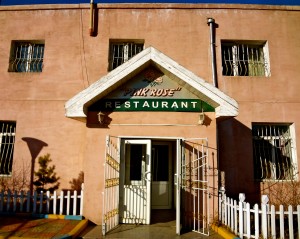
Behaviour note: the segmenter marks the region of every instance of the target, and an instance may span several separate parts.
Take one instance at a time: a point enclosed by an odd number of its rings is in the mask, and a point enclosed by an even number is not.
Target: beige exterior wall
[[[217,134],[219,141],[219,169],[224,172],[226,189],[229,195],[235,196],[243,191],[250,200],[259,200],[262,186],[254,181],[253,172],[251,122],[286,122],[295,124],[297,145],[299,150],[300,97],[299,99],[300,33],[300,7],[226,5],[142,4],[137,5],[129,4],[98,5],[96,17],[96,36],[89,36],[90,13],[88,4],[80,5],[52,5],[0,7],[0,120],[12,120],[17,122],[17,129],[14,156],[14,169],[24,164],[28,166],[33,159],[36,170],[38,156],[50,153],[61,183],[61,189],[70,188],[69,181],[77,177],[82,169],[85,174],[85,204],[84,213],[86,217],[97,224],[101,223],[101,213],[102,205],[104,144],[106,135],[177,137],[208,137],[210,146],[215,156],[210,158],[217,164]],[[111,126],[107,129],[87,127],[85,123],[64,117],[64,104],[72,97],[108,73],[109,39],[144,39],[145,47],[153,46],[195,74],[212,83],[209,28],[206,17],[213,17],[217,23],[216,36],[217,68],[219,89],[239,103],[239,115],[233,119],[219,120],[217,133],[215,114],[209,114],[211,121],[210,125],[189,127],[175,126]],[[220,39],[255,40],[268,40],[271,69],[271,77],[222,77],[221,48]],[[8,72],[11,40],[45,40],[44,68],[42,73],[16,73]],[[115,112],[109,116],[116,122],[125,124],[135,122],[146,124],[150,122],[182,124],[195,124],[198,119],[197,113],[135,113]],[[213,186],[217,191],[217,180]]]

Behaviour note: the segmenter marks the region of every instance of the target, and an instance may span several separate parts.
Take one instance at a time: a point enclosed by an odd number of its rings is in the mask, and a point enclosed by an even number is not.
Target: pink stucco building
[[[181,225],[190,227],[193,214],[204,229],[217,212],[218,191],[225,188],[227,195],[237,197],[239,193],[245,193],[249,202],[259,202],[261,194],[270,194],[270,187],[298,180],[299,149],[300,99],[299,93],[300,53],[300,8],[296,6],[244,5],[220,4],[94,4],[69,4],[62,5],[0,6],[0,146],[0,173],[2,178],[12,178],[23,172],[28,172],[28,188],[33,176],[32,172],[37,169],[37,157],[50,153],[60,179],[60,189],[69,189],[71,180],[84,171],[84,216],[96,224],[106,223],[106,230],[118,223],[151,223],[151,210],[175,210],[176,232],[180,232]]]

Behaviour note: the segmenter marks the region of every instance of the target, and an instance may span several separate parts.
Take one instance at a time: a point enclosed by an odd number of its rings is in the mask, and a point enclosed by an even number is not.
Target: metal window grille
[[[110,70],[112,70],[119,66],[130,59],[131,58],[142,51],[144,45],[140,43],[111,43],[110,56]]]
[[[222,74],[226,76],[270,76],[270,68],[265,44],[250,44],[234,43],[226,42],[221,44],[222,58]]]
[[[278,125],[266,124],[264,125],[253,125],[252,133],[253,137],[253,146],[255,178],[261,180],[293,180],[295,175],[295,166],[293,158],[293,140],[290,133],[290,125]]]
[[[43,66],[44,52],[44,48],[45,48],[44,44],[38,44],[26,42],[13,42],[12,48],[12,52],[10,62],[10,67],[9,71],[16,72],[42,72]]]
[[[14,122],[0,122],[0,175],[10,175],[12,171],[13,155],[14,145],[15,141],[16,123]]]

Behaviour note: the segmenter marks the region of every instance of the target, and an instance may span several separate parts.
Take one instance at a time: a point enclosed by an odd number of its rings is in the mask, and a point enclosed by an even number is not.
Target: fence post
[[[267,195],[262,195],[262,201],[261,199],[262,203],[262,233],[263,239],[267,239],[268,235],[267,220],[267,205],[269,201],[269,199]]]
[[[222,224],[224,221],[223,222],[224,207],[225,191],[225,188],[224,187],[220,187],[219,192],[219,220]]]
[[[245,194],[243,193],[239,193],[239,234],[240,238],[243,238],[243,225],[244,227],[243,219],[244,215],[243,210],[243,206],[245,199]]]
[[[84,194],[84,184],[82,183],[81,187],[81,191],[80,196],[81,194],[80,199],[80,214],[82,217],[83,213],[83,209],[84,197],[83,192]]]

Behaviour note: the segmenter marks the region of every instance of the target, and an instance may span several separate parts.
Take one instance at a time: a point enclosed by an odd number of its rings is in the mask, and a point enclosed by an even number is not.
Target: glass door
[[[152,199],[152,209],[172,209],[172,157],[171,144],[168,142],[157,142],[152,144],[152,163],[151,161],[152,167],[151,166],[152,174],[152,195],[151,193]]]
[[[150,224],[150,220],[151,200],[151,140],[123,140],[122,144],[123,152],[123,159],[121,165],[121,174],[123,175],[120,186],[120,218],[122,223],[133,223]]]

